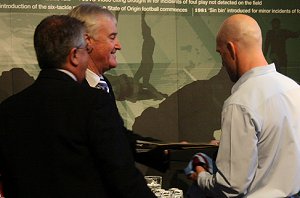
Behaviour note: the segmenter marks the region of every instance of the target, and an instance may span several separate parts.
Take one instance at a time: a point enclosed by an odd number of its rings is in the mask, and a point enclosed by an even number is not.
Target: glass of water
[[[172,188],[168,190],[171,192],[171,198],[183,198],[183,191],[177,188]]]
[[[162,177],[160,176],[145,176],[145,179],[148,187],[154,192],[158,189],[161,189],[162,187]]]

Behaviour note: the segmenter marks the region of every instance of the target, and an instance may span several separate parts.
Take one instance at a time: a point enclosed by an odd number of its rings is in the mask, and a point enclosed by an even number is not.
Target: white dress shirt
[[[99,83],[100,77],[101,76],[99,76],[90,70],[88,68],[86,71],[86,79],[88,83],[91,87],[97,87],[95,86]]]
[[[89,87],[93,87],[104,90],[105,91],[108,93],[110,92],[109,87],[107,83],[102,75],[99,76],[92,71],[88,69],[86,71],[86,79],[88,83],[91,86]]]
[[[273,64],[267,66],[257,67],[244,74],[236,83],[232,89],[232,94],[224,103],[222,113],[222,132],[218,154],[216,162],[218,171],[214,176],[206,172],[201,172],[198,176],[198,185],[208,192],[213,192],[216,197],[230,197],[241,196],[249,198],[274,198],[290,196],[297,193],[300,189],[300,86],[295,82],[289,78],[275,71],[275,65]]]

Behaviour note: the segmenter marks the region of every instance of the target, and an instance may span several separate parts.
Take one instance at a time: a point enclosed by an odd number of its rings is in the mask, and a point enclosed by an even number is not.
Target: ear
[[[76,48],[72,48],[70,52],[68,57],[71,65],[72,65],[76,67],[79,63],[78,58],[78,54],[77,54],[78,52]]]
[[[233,61],[234,60],[236,59],[236,50],[234,44],[232,42],[228,42],[226,46],[228,51],[229,51],[230,55]]]
[[[94,50],[90,49],[92,48],[92,38],[89,34],[85,33],[87,34],[84,34],[85,42],[86,40],[87,48],[91,51],[88,53],[90,53]]]
[[[87,33],[83,35],[85,36],[84,37],[86,42],[88,46],[90,46],[92,42],[92,37]]]

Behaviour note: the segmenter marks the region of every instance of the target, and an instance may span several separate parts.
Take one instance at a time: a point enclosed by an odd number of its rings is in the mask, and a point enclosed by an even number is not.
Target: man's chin
[[[117,64],[110,64],[109,67],[109,69],[112,69],[117,67]]]

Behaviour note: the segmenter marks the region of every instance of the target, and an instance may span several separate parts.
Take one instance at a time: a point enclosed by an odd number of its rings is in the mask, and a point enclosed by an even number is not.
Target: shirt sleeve
[[[212,194],[218,197],[229,197],[242,196],[246,193],[249,186],[255,175],[258,162],[257,147],[258,138],[257,137],[257,120],[252,112],[245,107],[238,105],[229,105],[222,110],[222,131],[216,164],[218,170],[215,175],[211,175],[208,173],[202,173],[198,175],[198,185],[208,194]]]

